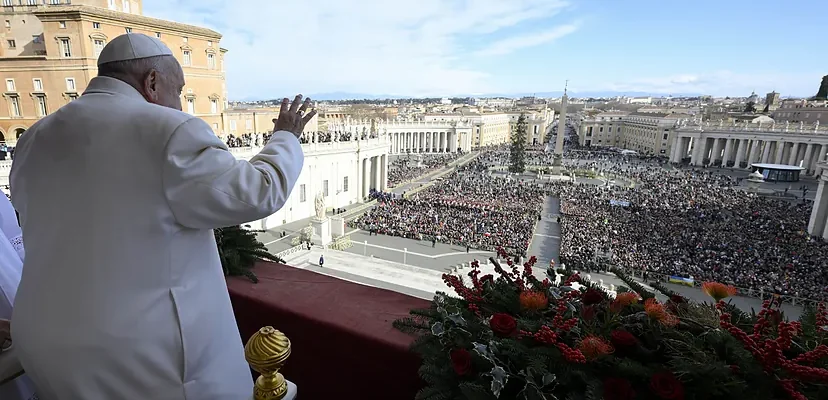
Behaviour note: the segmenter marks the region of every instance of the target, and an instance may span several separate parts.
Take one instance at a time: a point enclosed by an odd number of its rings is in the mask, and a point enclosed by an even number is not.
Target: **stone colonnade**
[[[749,134],[737,135],[726,135],[730,137],[716,137],[714,133],[699,132],[684,134],[680,132],[676,137],[671,149],[670,162],[678,163],[689,156],[691,165],[698,166],[706,166],[720,165],[725,167],[748,168],[755,163],[763,163],[801,166],[805,169],[804,173],[815,176],[822,172],[819,163],[828,153],[828,136],[817,142],[806,137],[800,138],[791,135],[784,137],[774,136],[770,134],[762,135]]]
[[[826,192],[826,183],[828,183],[828,164],[821,163],[819,167],[822,171],[811,215],[808,226],[808,231],[812,236],[816,236],[828,239],[828,192]]]
[[[458,133],[449,131],[435,131],[433,132],[389,132],[392,154],[413,153],[453,153],[458,151]]]
[[[359,187],[361,198],[366,198],[372,189],[379,191],[385,191],[389,188],[387,184],[388,178],[388,154],[383,154],[376,156],[372,156],[361,158],[360,165],[360,187]]]

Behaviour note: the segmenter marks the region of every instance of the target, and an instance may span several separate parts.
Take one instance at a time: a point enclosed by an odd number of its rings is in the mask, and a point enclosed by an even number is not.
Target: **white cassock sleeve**
[[[177,222],[186,227],[197,229],[211,229],[241,224],[267,217],[278,211],[286,202],[302,170],[304,155],[299,141],[292,133],[285,131],[276,131],[261,152],[248,161],[238,160],[205,122],[194,117],[180,125],[171,136],[166,146],[163,170],[163,183],[165,195]]]
[[[17,253],[21,260],[25,260],[25,251],[22,239],[22,231],[19,225],[15,211],[9,199],[4,195],[0,194],[0,229]]]

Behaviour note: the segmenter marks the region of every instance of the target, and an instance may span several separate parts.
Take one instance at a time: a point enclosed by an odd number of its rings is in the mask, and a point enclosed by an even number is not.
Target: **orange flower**
[[[610,307],[612,311],[617,312],[626,307],[630,305],[637,304],[639,300],[639,295],[634,292],[625,292],[621,293],[617,293],[615,298]]]
[[[519,301],[522,308],[529,310],[540,310],[545,309],[548,305],[548,299],[546,295],[542,292],[538,291],[525,291],[520,293],[519,297]]]
[[[586,358],[591,360],[603,355],[605,355],[613,353],[615,349],[608,341],[596,336],[590,335],[581,340],[577,348],[583,353]]]
[[[652,319],[657,321],[666,326],[671,327],[677,325],[679,321],[677,317],[669,313],[663,304],[658,303],[656,299],[650,298],[645,301],[644,305],[646,314]]]
[[[737,293],[737,289],[732,286],[723,284],[716,282],[704,282],[702,285],[702,291],[711,297],[717,302],[721,300],[732,296]]]

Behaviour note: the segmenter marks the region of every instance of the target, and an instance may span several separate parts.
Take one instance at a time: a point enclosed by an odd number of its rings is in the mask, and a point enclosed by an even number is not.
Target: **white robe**
[[[248,161],[237,160],[205,121],[183,112],[150,104],[132,86],[111,77],[94,77],[83,95],[35,123],[18,141],[10,177],[12,202],[20,217],[27,253],[11,323],[14,348],[42,400],[248,400],[253,392],[253,381],[233,312],[212,229],[266,218],[282,208],[302,171],[304,158],[299,140],[288,131],[276,131],[260,153]]]
[[[14,209],[6,196],[0,192],[0,319],[11,319],[14,300],[20,280],[25,253],[22,241],[22,232],[18,224]],[[0,400],[29,400],[36,399],[34,387],[28,377],[23,376],[0,386]],[[0,360],[4,363],[12,361],[7,358],[13,355],[9,352],[0,353]]]

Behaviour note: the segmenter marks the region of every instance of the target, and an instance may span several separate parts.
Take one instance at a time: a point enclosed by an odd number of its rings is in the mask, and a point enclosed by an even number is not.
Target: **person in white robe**
[[[181,92],[186,86],[183,70],[168,47],[158,39],[140,34],[127,34],[112,39],[99,54],[98,73],[80,97],[38,121],[19,139],[10,176],[12,204],[19,213],[27,253],[11,323],[13,343],[27,375],[33,381],[42,400],[248,400],[253,393],[253,382],[233,312],[212,229],[246,223],[272,215],[284,205],[303,168],[304,157],[298,137],[314,114],[308,98],[284,99],[274,132],[259,154],[246,161],[236,159],[205,121],[181,111]]]
[[[25,375],[10,379],[21,372],[20,364],[13,349],[13,343],[7,335],[10,320],[12,316],[13,306],[22,271],[25,254],[22,238],[22,232],[18,224],[17,217],[12,205],[6,195],[1,195],[0,200],[0,382],[5,382],[0,385],[0,400],[33,400],[37,398],[33,384]]]

